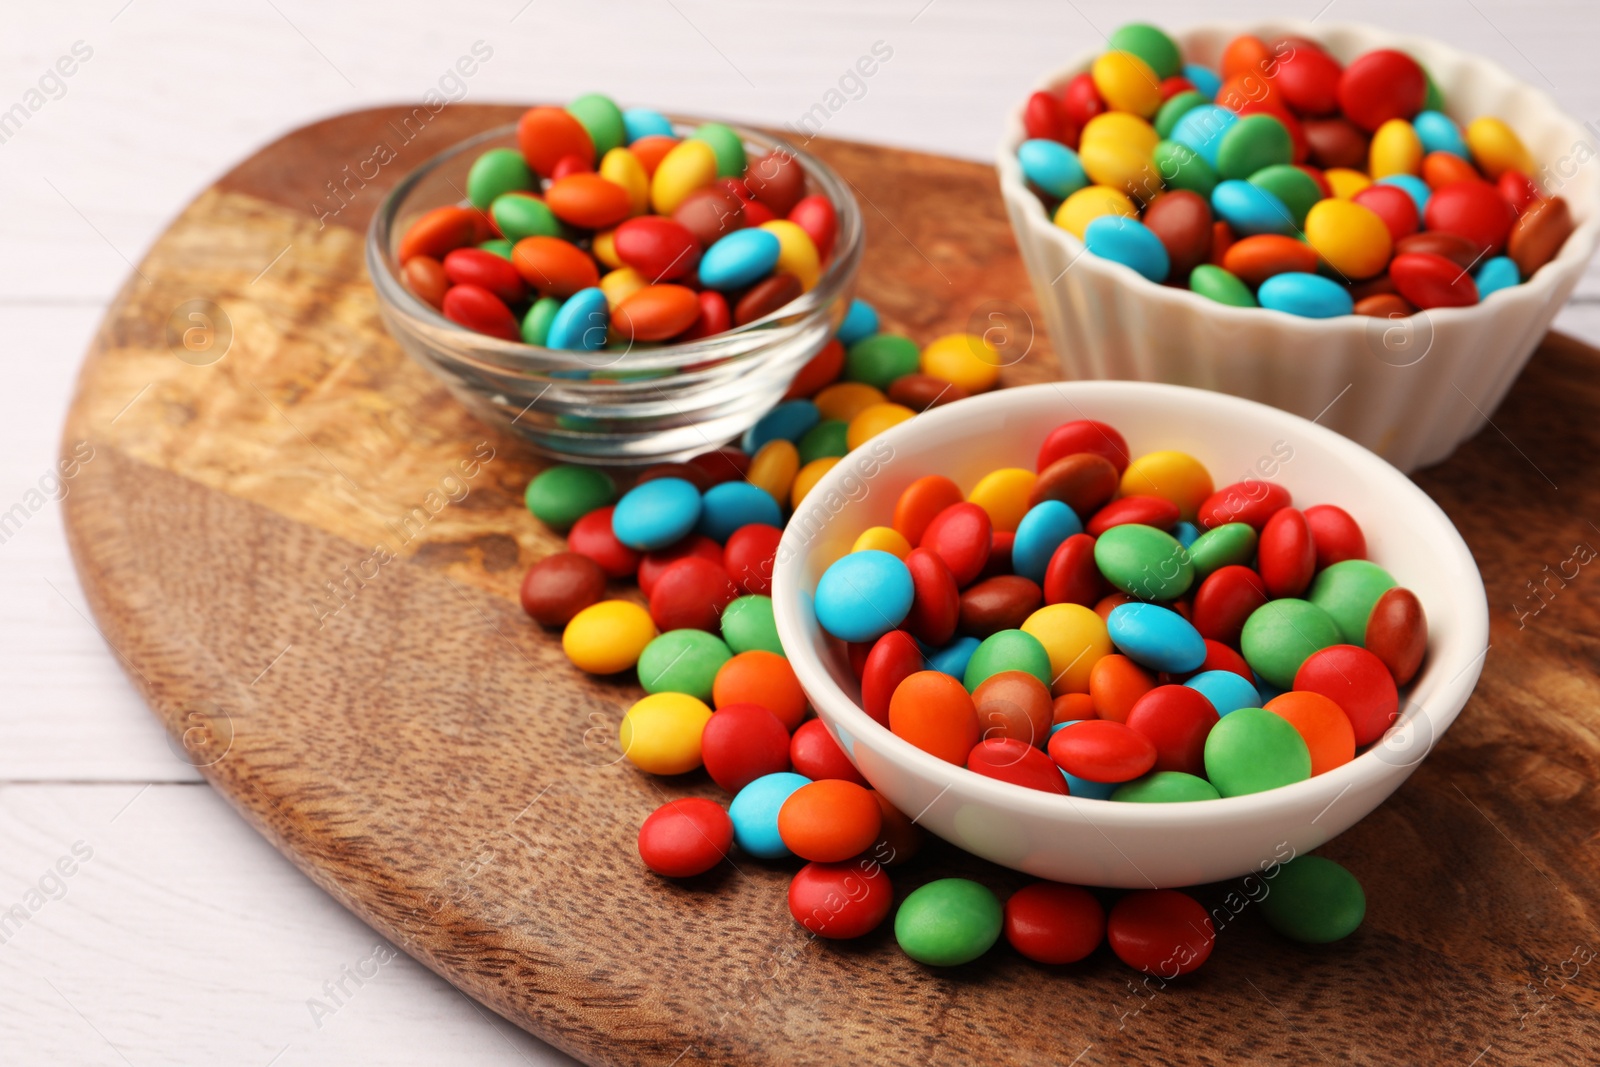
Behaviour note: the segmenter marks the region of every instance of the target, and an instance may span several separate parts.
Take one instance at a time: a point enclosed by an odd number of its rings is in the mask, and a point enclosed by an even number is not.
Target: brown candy
[[[1321,169],[1340,168],[1365,169],[1369,144],[1367,135],[1347,119],[1340,117],[1308,118],[1302,120],[1302,127],[1309,150],[1309,161]]]
[[[1210,208],[1205,199],[1190,190],[1171,190],[1152,202],[1146,211],[1142,221],[1155,234],[1167,251],[1171,266],[1169,276],[1174,279],[1187,279],[1194,267],[1206,261],[1211,249],[1213,217]]]
[[[755,199],[770,209],[780,218],[784,218],[805,195],[805,176],[799,160],[789,152],[781,148],[766,155],[753,158],[748,161],[744,178],[745,184]]]
[[[1540,268],[1554,258],[1567,238],[1576,227],[1566,201],[1558,196],[1537,202],[1528,208],[1514,226],[1508,239],[1506,253],[1516,264],[1524,282]]]
[[[1042,591],[1038,585],[1026,577],[1002,574],[982,580],[961,593],[959,605],[959,628],[961,633],[982,639],[1003,630],[1017,629],[1043,602]]]
[[[720,184],[690,192],[672,213],[672,218],[690,232],[702,247],[709,247],[726,234],[745,227],[743,203],[733,191]]]
[[[1065,502],[1080,516],[1091,515],[1113,496],[1121,480],[1114,465],[1104,457],[1095,453],[1084,452],[1065,456],[1053,463],[1040,473],[1029,496],[1028,507],[1033,507],[1046,500],[1059,500]]]
[[[983,738],[988,739],[1002,737],[1016,739],[1042,749],[1048,741],[1053,719],[1053,701],[1049,690],[1039,679],[1024,671],[1013,670],[996,673],[982,682],[972,694]]]
[[[525,612],[540,624],[552,627],[565,626],[578,612],[602,599],[605,592],[606,575],[602,568],[590,558],[573,552],[559,552],[546,557],[529,568],[520,586],[520,601]]]
[[[1481,251],[1477,244],[1463,236],[1442,231],[1427,231],[1406,236],[1395,242],[1394,253],[1396,257],[1411,253],[1428,253],[1441,256],[1455,264],[1463,270],[1470,271],[1481,258]]]
[[[703,493],[715,483],[712,477],[703,466],[685,462],[669,462],[651,466],[639,474],[636,482],[641,484],[651,480],[663,478],[675,478],[690,482]]]
[[[923,373],[911,373],[899,377],[890,384],[887,391],[887,400],[919,412],[971,396],[967,390],[953,383]]]
[[[751,287],[735,304],[733,318],[735,326],[742,326],[760,319],[778,310],[799,297],[803,291],[801,282],[792,275],[779,273],[772,275]]]
[[[1427,623],[1421,603],[1414,593],[1402,587],[1395,587],[1386,591],[1376,602],[1368,619],[1364,639],[1365,647],[1387,666],[1399,687],[1408,684],[1418,671],[1427,647]]]
[[[1355,314],[1372,317],[1387,318],[1398,316],[1405,317],[1416,313],[1417,309],[1404,298],[1395,293],[1378,293],[1364,298],[1355,302],[1353,310]]]

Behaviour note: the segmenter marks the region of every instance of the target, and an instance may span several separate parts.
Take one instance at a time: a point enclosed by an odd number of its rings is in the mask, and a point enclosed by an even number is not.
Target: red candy
[[[722,566],[724,561],[724,550],[714,541],[702,535],[692,533],[682,540],[665,548],[652,551],[643,555],[638,566],[637,579],[641,590],[647,598],[651,595],[658,579],[670,566],[685,558],[696,557]]]
[[[1198,510],[1198,522],[1203,530],[1235,522],[1245,522],[1259,533],[1274,513],[1292,503],[1289,491],[1277,483],[1252,478],[1219,489],[1203,502]]]
[[[1394,677],[1383,661],[1366,649],[1351,645],[1336,645],[1316,651],[1301,665],[1294,679],[1294,690],[1317,692],[1331,699],[1343,709],[1351,721],[1357,746],[1364,746],[1379,739],[1398,716],[1398,693]]]
[[[1165,530],[1171,530],[1179,520],[1180,512],[1177,505],[1161,497],[1135,495],[1120,498],[1105,505],[1096,512],[1085,525],[1086,533],[1096,537],[1115,526],[1127,524],[1147,525]]]
[[[1475,178],[1453,183],[1434,190],[1428,200],[1424,214],[1427,230],[1453,233],[1472,241],[1482,256],[1497,256],[1504,248],[1512,226],[1517,216],[1512,206],[1496,186]]]
[[[520,325],[502,300],[489,290],[474,284],[456,284],[444,294],[441,311],[446,319],[473,330],[508,341],[520,341]]]
[[[1105,937],[1106,919],[1104,909],[1092,893],[1081,887],[1040,880],[1020,889],[1006,901],[1004,913],[1004,933],[1008,942],[1026,958],[1043,964],[1064,964],[1076,962],[1090,955]]]
[[[967,768],[979,774],[1031,789],[1062,795],[1068,794],[1066,781],[1051,758],[1025,741],[1009,737],[992,737],[981,741],[971,750],[966,762]]]
[[[1043,91],[1037,91],[1030,96],[1025,106],[1023,121],[1027,137],[1031,139],[1042,139],[1056,141],[1071,146],[1075,144],[1077,131],[1068,116],[1060,98]]]
[[[1160,889],[1129,893],[1114,906],[1107,921],[1107,937],[1113,951],[1125,964],[1167,980],[1191,972],[1203,964],[1210,954],[1216,940],[1212,920],[1203,906],[1191,897],[1177,890]]]
[[[724,566],[731,578],[742,591],[749,594],[770,595],[775,557],[782,532],[778,528],[763,524],[752,524],[739,528],[730,536],[722,552]]]
[[[1480,300],[1476,284],[1470,273],[1451,260],[1437,254],[1412,252],[1398,255],[1390,262],[1389,273],[1401,296],[1420,309],[1444,307],[1472,306]]]
[[[1204,638],[1207,656],[1195,674],[1216,670],[1228,671],[1238,675],[1254,684],[1254,674],[1247,662],[1238,651],[1212,638]]]
[[[1427,631],[1425,615],[1420,601],[1410,590],[1396,587],[1388,590],[1377,600],[1368,619],[1364,639],[1365,647],[1389,669],[1397,685],[1404,685],[1410,682],[1419,669],[1427,648]]]
[[[902,625],[911,635],[929,645],[940,646],[948,642],[955,632],[960,613],[961,595],[951,569],[940,555],[929,548],[916,548],[905,558],[904,563],[912,578],[914,594],[911,608]]]
[[[1211,729],[1219,720],[1219,715],[1202,693],[1185,685],[1163,685],[1152,689],[1137,700],[1128,714],[1125,726],[1149,739],[1157,751],[1153,769],[1160,771],[1179,771],[1201,777],[1205,775],[1204,756],[1205,741]]]
[[[1100,719],[1076,723],[1059,730],[1051,737],[1048,747],[1050,757],[1069,774],[1095,782],[1109,783],[1130,781],[1150,771],[1157,760],[1157,749],[1150,739],[1120,722]]]
[[[755,703],[735,703],[719,708],[705,725],[701,740],[702,758],[708,774],[719,786],[730,793],[736,793],[750,782],[765,775],[789,770],[791,741],[788,731],[772,712]]]
[[[700,246],[693,234],[679,222],[661,216],[640,216],[621,223],[614,232],[614,245],[618,258],[641,274],[652,284],[685,277],[695,269],[699,262]]]
[[[1319,504],[1305,509],[1304,516],[1312,533],[1316,555],[1316,568],[1320,570],[1347,559],[1366,559],[1366,542],[1360,527],[1348,513],[1335,505]]]
[[[796,772],[814,781],[838,779],[864,786],[868,784],[820,719],[811,719],[801,724],[789,741],[788,758]]]
[[[491,292],[506,304],[513,304],[523,299],[526,293],[526,283],[509,261],[498,255],[476,248],[458,248],[445,255],[442,265],[446,276],[451,283],[476,285]]]
[[[788,213],[788,220],[800,226],[812,240],[821,259],[825,260],[830,256],[837,234],[837,214],[832,202],[824,196],[815,194],[801,199]]]
[[[894,630],[880,637],[867,655],[861,675],[862,706],[866,713],[883,725],[888,726],[890,701],[899,684],[907,678],[925,669],[923,657],[914,639],[906,631]]]
[[[1319,48],[1297,47],[1277,62],[1273,81],[1287,105],[1302,115],[1319,116],[1331,114],[1339,108],[1338,91],[1342,70],[1338,61]]]
[[[1420,66],[1409,56],[1395,50],[1373,50],[1357,58],[1342,72],[1337,91],[1338,101],[1345,116],[1357,126],[1370,133],[1392,118],[1410,119],[1424,106],[1427,90],[1426,77]]]
[[[1373,211],[1384,223],[1393,241],[1397,241],[1418,231],[1420,224],[1416,203],[1406,191],[1396,186],[1379,182],[1367,187],[1354,195],[1351,200]]]
[[[733,826],[727,812],[712,800],[691,797],[670,801],[648,816],[638,832],[638,848],[642,860],[650,870],[665,877],[684,878],[704,873],[717,865],[724,858],[732,844]]]
[[[937,554],[947,565],[958,586],[965,587],[978,577],[989,557],[993,532],[989,514],[976,504],[961,502],[946,508],[935,516],[923,534],[919,545]]]
[[[1110,461],[1119,476],[1125,471],[1131,459],[1126,441],[1121,433],[1107,424],[1096,420],[1080,419],[1062,424],[1050,432],[1042,443],[1036,459],[1036,470],[1042,472],[1057,461],[1070,455],[1085,452],[1097,454]]]
[[[872,931],[887,917],[894,901],[890,879],[880,864],[868,860],[842,863],[809,863],[792,878],[788,893],[788,905],[794,920],[816,936],[837,940],[858,938]]]
[[[588,513],[575,522],[568,534],[568,546],[570,550],[593,560],[613,579],[631,578],[638,571],[642,554],[619,541],[612,531],[611,520],[614,507],[608,506]]]
[[[721,565],[701,556],[689,556],[674,563],[661,572],[654,582],[649,597],[649,611],[658,628],[663,632],[686,628],[717,632],[720,626],[721,613],[739,593]]]
[[[1106,105],[1095,86],[1091,74],[1083,73],[1074,77],[1061,92],[1064,115],[1074,128],[1081,130],[1090,119],[1106,110]]]
[[[1095,538],[1087,534],[1077,534],[1071,536],[1056,549],[1047,567],[1042,588],[1046,604],[1072,603],[1089,607],[1099,601],[1109,590],[1109,586],[1093,560]]]
[[[1203,637],[1230,645],[1237,645],[1245,622],[1251,614],[1270,599],[1260,576],[1247,566],[1231,565],[1217,569],[1203,581],[1193,597],[1191,622]]]
[[[1273,598],[1297,597],[1308,588],[1315,570],[1316,556],[1310,528],[1301,512],[1291,507],[1284,507],[1276,511],[1261,530],[1258,548],[1258,572],[1268,594]]]

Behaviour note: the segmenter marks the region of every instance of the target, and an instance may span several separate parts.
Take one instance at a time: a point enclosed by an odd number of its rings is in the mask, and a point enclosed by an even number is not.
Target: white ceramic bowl
[[[929,829],[970,852],[1040,877],[1082,884],[1144,888],[1185,886],[1233,877],[1319,846],[1369,813],[1402,783],[1460,712],[1476,682],[1487,646],[1488,620],[1484,589],[1470,552],[1444,513],[1400,471],[1350,440],[1299,417],[1226,394],[1132,381],[1045,384],[1001,391],[931,410],[880,435],[842,460],[815,486],[784,532],[777,555],[773,595],[778,630],[792,666],[822,720],[866,778],[894,804]],[[1147,805],[1054,796],[987,778],[923,752],[871,719],[858,705],[859,687],[837,642],[820,632],[810,598],[820,575],[868,525],[889,524],[899,493],[918,476],[938,471],[968,490],[984,472],[1003,466],[1031,467],[1046,432],[1065,421],[1084,417],[1104,420],[1123,432],[1134,454],[1169,448],[1190,452],[1206,464],[1219,485],[1263,473],[1257,462],[1278,458],[1276,477],[1300,506],[1333,502],[1351,512],[1368,536],[1369,555],[1421,598],[1431,630],[1425,667],[1404,695],[1402,718],[1384,740],[1341,768],[1275,791],[1215,801]]]
[[[1176,35],[1186,60],[1215,65],[1227,41],[1246,31],[1270,40],[1287,34],[1315,39],[1344,63],[1375,47],[1405,50],[1427,68],[1444,95],[1448,113],[1462,124],[1482,115],[1499,116],[1517,131],[1545,173],[1536,176],[1546,192],[1564,196],[1578,225],[1556,258],[1526,282],[1470,308],[1436,309],[1397,321],[1353,316],[1313,321],[1274,311],[1226,307],[1184,289],[1152,284],[1125,266],[1085,253],[1082,241],[1053,224],[1037,196],[1027,190],[1014,153],[1025,137],[1020,108],[1010,116],[997,160],[1002,194],[1054,346],[1070,378],[1161,380],[1252,398],[1319,421],[1371,448],[1404,471],[1441,461],[1485,424],[1579,279],[1600,235],[1600,167],[1579,165],[1593,137],[1544,93],[1520,82],[1498,65],[1435,42],[1355,25],[1340,26],[1287,22],[1209,25]],[[1041,82],[1039,88],[1057,88],[1089,67],[1092,53]]]

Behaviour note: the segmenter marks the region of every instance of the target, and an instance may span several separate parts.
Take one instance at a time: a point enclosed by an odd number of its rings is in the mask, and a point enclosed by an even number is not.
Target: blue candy
[[[660,478],[641,483],[630,490],[618,501],[612,516],[612,530],[617,539],[634,550],[649,551],[668,546],[680,540],[694,529],[702,511],[702,494],[691,482],[676,478]]]
[[[820,421],[820,415],[815,404],[810,399],[798,399],[778,404],[763,416],[745,432],[741,441],[741,449],[747,454],[752,456],[764,445],[773,440],[783,440],[797,442]]]
[[[1147,279],[1157,283],[1164,282],[1170,271],[1170,259],[1163,243],[1151,230],[1138,220],[1116,215],[1104,215],[1092,220],[1085,229],[1084,242],[1089,251],[1101,257],[1128,266]]]
[[[1175,611],[1149,603],[1125,603],[1113,609],[1106,620],[1108,636],[1118,649],[1137,663],[1155,670],[1176,673],[1193,671],[1203,664],[1207,653],[1204,640],[1195,627]]]
[[[943,648],[931,651],[924,648],[927,669],[947,674],[959,680],[963,679],[970,660],[981,643],[977,637],[964,636],[957,638]]]
[[[1463,135],[1458,125],[1446,115],[1438,111],[1424,110],[1413,117],[1412,124],[1425,152],[1443,151],[1465,159],[1471,158]]]
[[[1061,772],[1067,784],[1070,796],[1081,799],[1108,800],[1117,787],[1123,783],[1102,783],[1080,778],[1062,770]],[[1050,736],[1067,726],[1083,720],[1071,720],[1051,726]]]
[[[913,581],[905,564],[896,556],[880,550],[864,550],[847,554],[829,566],[818,581],[814,597],[815,612],[819,623],[826,632],[847,642],[871,642],[898,626],[910,611],[914,595]]]
[[[655,135],[666,136],[675,136],[670,120],[658,111],[646,108],[630,108],[623,111],[622,115],[625,129],[625,141],[629,145],[643,137]]]
[[[1521,282],[1520,272],[1514,261],[1505,256],[1495,256],[1482,263],[1474,275],[1480,299],[1486,299],[1491,293],[1516,286]]]
[[[1261,307],[1309,318],[1327,318],[1352,314],[1353,300],[1348,290],[1330,279],[1314,274],[1298,272],[1286,272],[1267,279],[1258,287],[1257,300]]]
[[[1016,529],[1012,549],[1012,565],[1014,572],[1037,583],[1042,583],[1051,558],[1062,543],[1068,538],[1083,531],[1081,520],[1070,506],[1059,500],[1046,500],[1030,509],[1021,520]]]
[[[1062,200],[1088,185],[1089,181],[1076,152],[1064,144],[1049,139],[1030,139],[1019,146],[1017,155],[1024,176],[1027,180],[1053,198]]]
[[[749,285],[772,271],[782,250],[777,234],[759,228],[736,230],[720,238],[705,251],[698,268],[700,282],[710,289],[733,290]]]
[[[1210,68],[1199,64],[1186,64],[1182,69],[1182,76],[1188,80],[1195,88],[1199,92],[1209,100],[1214,100],[1220,90],[1222,82],[1219,74]]]
[[[746,853],[759,859],[779,859],[791,855],[789,848],[784,844],[778,831],[778,814],[784,802],[798,789],[811,783],[810,779],[792,772],[777,772],[760,777],[745,785],[734,797],[728,808],[728,814],[733,825],[735,843]]]
[[[852,300],[847,312],[836,331],[835,336],[838,341],[847,348],[860,340],[879,332],[879,315],[872,306],[863,300],[857,298]]]
[[[775,499],[764,490],[750,483],[741,481],[729,481],[711,487],[702,497],[697,531],[719,543],[724,543],[738,529],[749,524],[763,524],[781,528],[783,524],[781,510]]]
[[[1238,118],[1234,112],[1214,104],[1203,104],[1188,111],[1180,118],[1173,128],[1170,139],[1188,147],[1197,153],[1215,170],[1218,164],[1218,154],[1222,137]]]
[[[1264,234],[1292,234],[1296,228],[1293,214],[1277,196],[1247,181],[1231,179],[1219,183],[1212,193],[1212,208],[1227,224],[1240,237]]]
[[[595,286],[573,294],[557,311],[551,322],[546,341],[546,347],[559,350],[582,351],[597,350],[605,346],[609,321],[609,306],[604,292]]]
[[[1261,707],[1261,697],[1251,683],[1236,673],[1225,670],[1212,670],[1200,673],[1190,678],[1183,684],[1200,692],[1212,705],[1219,715],[1225,715],[1240,708]]]
[[[1393,174],[1379,179],[1379,183],[1397,186],[1407,192],[1413,200],[1420,218],[1424,214],[1431,195],[1431,189],[1421,178],[1410,174]]]
[[[1172,531],[1173,535],[1184,548],[1188,548],[1200,537],[1200,531],[1195,524],[1187,521],[1179,521]]]

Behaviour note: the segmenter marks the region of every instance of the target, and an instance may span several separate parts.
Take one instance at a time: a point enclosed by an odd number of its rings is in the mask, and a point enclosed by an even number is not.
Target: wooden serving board
[[[522,570],[560,543],[525,512],[520,494],[539,464],[526,448],[469,417],[384,334],[362,264],[363,229],[382,194],[404,172],[457,139],[515,117],[518,108],[453,105],[420,125],[399,107],[346,114],[294,132],[239,165],[184,210],[128,282],[95,337],[64,432],[63,454],[80,456],[65,515],[80,575],[103,633],[152,707],[240,812],[323,888],[396,944],[498,1013],[594,1064],[1015,1063],[1592,1062],[1600,1047],[1600,844],[1600,628],[1593,546],[1600,545],[1600,354],[1564,337],[1549,337],[1488,429],[1419,481],[1455,519],[1485,571],[1494,637],[1478,692],[1449,736],[1389,803],[1323,850],[1359,875],[1370,897],[1367,924],[1343,945],[1308,949],[1273,936],[1250,905],[1223,924],[1211,964],[1170,988],[1141,983],[1105,951],[1074,968],[1037,968],[1002,946],[968,969],[934,973],[899,954],[886,927],[858,944],[817,943],[787,917],[786,869],[740,859],[683,885],[646,875],[633,848],[639,822],[668,796],[718,793],[702,775],[664,783],[618,762],[614,728],[637,690],[581,676],[515,603]],[[902,151],[820,140],[812,147],[856,186],[869,231],[860,288],[893,327],[924,341],[999,312],[1021,346],[1034,305],[988,166]],[[932,877],[965,872],[1006,893],[1022,880],[936,843],[894,877],[901,894]],[[189,301],[212,301],[231,323],[231,344],[197,333],[183,349]],[[1005,383],[1051,378],[1055,364],[1041,335]],[[1221,908],[1227,887],[1207,887],[1201,898]]]

